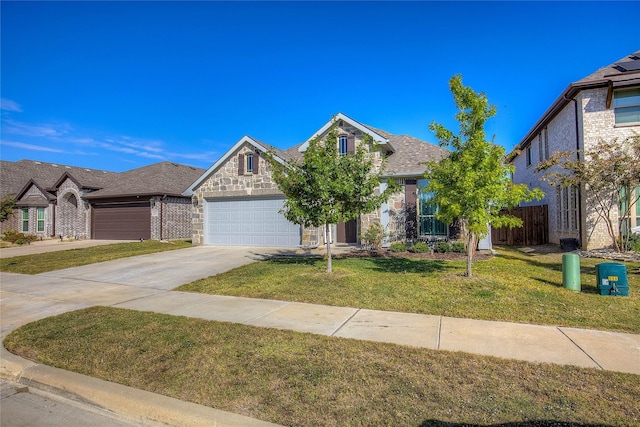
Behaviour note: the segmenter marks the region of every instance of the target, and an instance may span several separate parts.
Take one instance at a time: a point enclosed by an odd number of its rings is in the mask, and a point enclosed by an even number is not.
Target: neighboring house
[[[566,88],[509,155],[508,159],[516,168],[514,183],[526,183],[531,187],[540,187],[545,193],[545,199],[529,205],[548,204],[549,222],[549,241],[558,244],[562,238],[578,238],[584,250],[611,246],[611,241],[605,225],[589,207],[587,200],[591,196],[578,188],[555,188],[540,180],[544,173],[535,173],[535,166],[556,151],[590,150],[599,140],[611,141],[616,139],[621,141],[628,137],[640,134],[640,50],[576,82],[572,83]],[[630,218],[632,226],[640,225],[640,206],[637,205]]]
[[[425,169],[424,161],[441,159],[448,154],[447,150],[407,135],[396,135],[359,123],[340,112],[304,142],[287,150],[280,150],[248,136],[243,137],[189,187],[184,195],[194,198],[193,243],[203,245],[276,246],[285,247],[306,246],[310,247],[324,244],[326,236],[321,228],[304,228],[288,222],[280,212],[285,198],[271,177],[271,171],[263,153],[272,152],[277,160],[284,161],[291,159],[302,160],[303,154],[310,140],[318,136],[325,137],[332,124],[336,124],[339,135],[335,142],[342,154],[347,155],[361,142],[364,135],[369,135],[374,141],[373,155],[377,160],[386,159],[385,178],[396,180],[402,188],[375,212],[363,214],[356,220],[334,225],[330,239],[335,243],[358,244],[358,236],[367,229],[372,222],[380,222],[388,232],[390,241],[406,241],[441,239],[449,237],[449,228],[435,219],[435,210],[429,202],[430,196],[420,191],[420,187],[427,184],[422,179]]]
[[[58,237],[81,239],[106,239],[123,240],[191,238],[191,199],[180,194],[205,170],[175,163],[163,162],[120,173],[53,164],[29,160],[22,160],[17,162],[0,161],[1,196],[11,195],[17,201],[12,217],[0,224],[2,232],[10,229],[28,234],[34,234],[42,238]]]

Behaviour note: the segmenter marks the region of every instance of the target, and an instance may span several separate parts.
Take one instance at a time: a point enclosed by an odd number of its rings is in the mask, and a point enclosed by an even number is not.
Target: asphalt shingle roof
[[[66,173],[83,188],[98,190],[83,196],[90,199],[144,195],[165,195],[180,196],[185,189],[203,173],[205,169],[169,162],[162,162],[120,173],[70,166],[54,164],[30,160],[21,160],[17,162],[0,161],[0,188],[2,197],[11,194],[18,195],[31,180],[44,191],[55,191],[55,186]],[[52,193],[47,197],[54,198]]]
[[[107,185],[117,173],[79,167],[53,164],[31,160],[22,160],[15,162],[1,160],[0,163],[0,193],[1,197],[11,194],[17,195],[31,179],[41,188],[45,191],[53,189],[58,180],[66,173],[72,176],[82,186],[86,188],[102,188]]]
[[[396,175],[401,176],[415,176],[422,175],[425,171],[425,167],[424,162],[433,160],[438,161],[449,155],[449,151],[439,146],[408,135],[395,135],[383,130],[368,125],[362,124],[367,128],[385,138],[389,140],[395,151],[388,155],[386,169],[388,175],[392,176]],[[283,159],[294,159],[297,161],[302,161],[303,153],[299,152],[299,148],[303,143],[299,144],[284,151]]]
[[[184,191],[197,179],[206,171],[203,169],[194,167],[165,161],[120,173],[115,176],[109,185],[99,190],[84,196],[87,199],[93,199],[124,196],[153,195],[158,195],[181,196]]]

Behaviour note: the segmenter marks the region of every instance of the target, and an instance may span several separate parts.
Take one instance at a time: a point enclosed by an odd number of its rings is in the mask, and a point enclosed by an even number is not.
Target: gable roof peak
[[[388,138],[372,128],[361,123],[355,120],[343,113],[340,112],[335,115],[317,131],[303,143],[299,146],[298,150],[301,152],[305,151],[311,140],[320,136],[327,132],[332,126],[340,121],[343,121],[364,133],[372,137],[373,141],[378,144],[387,147],[391,152],[395,151]]]

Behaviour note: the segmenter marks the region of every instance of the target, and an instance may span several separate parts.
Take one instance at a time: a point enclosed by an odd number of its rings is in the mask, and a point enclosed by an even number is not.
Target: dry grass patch
[[[367,342],[110,308],[96,307],[41,320],[17,329],[7,337],[5,344],[10,351],[38,362],[221,409],[285,425],[313,425],[334,426],[357,425],[440,425],[444,423],[555,425],[559,423],[627,426],[640,424],[640,378],[634,375],[546,364],[536,364],[456,353],[412,348],[389,344]]]

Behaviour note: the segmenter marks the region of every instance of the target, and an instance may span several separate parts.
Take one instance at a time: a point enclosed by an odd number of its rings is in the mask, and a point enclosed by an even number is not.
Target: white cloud
[[[3,121],[3,133],[35,137],[54,137],[61,136],[69,132],[70,128],[68,125],[61,124],[61,125],[48,124],[40,125],[33,125],[7,119]]]
[[[165,150],[161,147],[165,144],[163,142],[155,140],[142,139],[136,138],[132,138],[127,136],[124,136],[112,141],[112,142],[129,147],[145,151],[149,151],[159,153]]]
[[[56,153],[65,153],[65,151],[48,147],[18,142],[2,140],[0,143],[2,145],[10,146],[23,149],[35,151],[51,152]]]
[[[20,105],[14,101],[9,99],[4,98],[0,98],[0,108],[1,110],[17,112],[23,112],[23,111]]]

